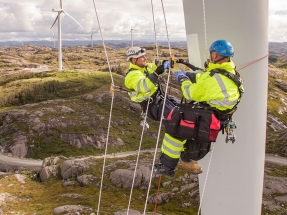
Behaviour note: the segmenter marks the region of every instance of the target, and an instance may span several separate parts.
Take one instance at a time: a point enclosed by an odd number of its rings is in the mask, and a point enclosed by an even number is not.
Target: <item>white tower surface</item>
[[[266,129],[267,103],[268,69],[268,58],[266,57],[257,62],[239,71],[244,80],[244,84],[245,92],[236,112],[233,116],[233,120],[237,123],[237,129],[234,130],[236,137],[235,143],[225,143],[225,136],[220,133],[217,142],[212,145],[213,151],[212,157],[208,174],[207,173],[208,166],[211,156],[211,152],[198,162],[206,171],[199,176],[201,202],[201,215],[261,215],[264,169]],[[239,69],[258,59],[268,54],[268,0],[226,0],[204,1],[205,7],[205,17],[203,11],[203,1],[195,0],[183,0],[189,59],[191,63],[198,67],[203,67],[203,64],[206,59],[206,45],[208,50],[211,43],[218,39],[224,39],[229,41],[233,45],[235,52],[233,60]],[[206,32],[207,44],[205,43],[204,16],[206,21]]]

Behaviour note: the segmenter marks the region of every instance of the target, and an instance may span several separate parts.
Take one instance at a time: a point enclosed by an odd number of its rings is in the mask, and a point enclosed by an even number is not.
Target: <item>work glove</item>
[[[164,70],[166,70],[170,68],[170,62],[168,60],[164,60],[162,64],[164,68]]]
[[[189,72],[187,73],[186,74],[186,75],[190,80],[192,83],[196,83],[196,74],[198,74],[193,72]]]
[[[159,75],[165,72],[165,69],[166,71],[169,67],[170,69],[170,62],[167,60],[166,60],[162,62],[162,65],[158,66],[156,70],[155,69],[155,73],[157,73]]]
[[[154,59],[154,63],[157,67],[160,66],[160,60],[156,58]]]
[[[186,71],[181,67],[180,66],[181,71],[177,71],[173,72],[173,77],[176,79],[178,79],[179,76],[185,76],[186,75]]]

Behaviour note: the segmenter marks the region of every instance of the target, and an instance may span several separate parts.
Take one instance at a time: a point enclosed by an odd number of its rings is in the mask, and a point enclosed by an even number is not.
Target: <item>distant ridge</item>
[[[42,46],[53,47],[54,45],[54,41],[43,40],[41,41],[10,41],[0,42],[0,46],[14,46],[31,45]],[[105,40],[105,45],[115,49],[118,49],[127,47],[131,46],[131,42],[127,40],[126,41],[122,40]],[[62,40],[62,43],[63,47],[84,46],[90,47],[92,42],[87,40],[83,41],[77,40],[73,41]],[[186,41],[172,41],[171,43],[171,47],[173,48],[177,47],[182,48],[187,48],[187,44]],[[155,45],[154,41],[135,41],[133,42],[134,46]],[[92,45],[102,45],[102,41],[100,40],[94,40]],[[168,46],[168,42],[158,41],[158,45],[161,46]],[[56,42],[56,48],[57,46],[57,40]]]

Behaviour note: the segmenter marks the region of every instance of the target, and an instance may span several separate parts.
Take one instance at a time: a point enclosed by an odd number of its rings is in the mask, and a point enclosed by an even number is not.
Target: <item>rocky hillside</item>
[[[110,78],[108,64],[119,87],[123,85],[123,77],[129,64],[125,59],[125,49],[118,50],[107,47],[108,63],[102,46],[90,47],[77,47],[63,48],[63,65],[65,70],[59,74],[57,70],[57,49],[29,45],[21,47],[0,47],[0,54],[0,85],[1,90],[0,97],[0,104],[2,108],[1,123],[0,132],[2,136],[0,143],[2,150],[16,156],[26,156],[33,157],[31,148],[37,148],[37,142],[45,142],[50,139],[51,133],[64,143],[75,143],[71,145],[85,146],[88,141],[80,135],[67,130],[79,130],[79,128],[71,128],[80,125],[83,118],[87,127],[86,131],[91,130],[96,131],[93,124],[90,120],[95,120],[95,115],[106,122],[108,110],[102,115],[97,114],[104,104],[106,111],[109,107],[108,100],[110,96],[109,90]],[[286,127],[287,123],[286,112],[287,90],[286,79],[286,70],[283,68],[287,57],[281,53],[284,46],[279,49],[278,45],[271,43],[270,50],[269,85],[266,148],[266,152],[283,156],[287,156],[287,138]],[[129,102],[125,92],[120,91],[116,97],[119,106],[125,108],[122,114],[134,109],[134,118],[138,118],[139,107]],[[172,51],[175,56],[182,58],[187,58],[187,50],[175,47]],[[168,58],[169,50],[164,47],[160,47],[159,51],[161,59]],[[156,54],[154,46],[147,46],[149,59],[154,59]],[[26,147],[25,152],[17,150],[10,150],[19,143],[18,138]],[[95,136],[89,136],[92,142],[99,142]],[[25,122],[21,129],[19,123],[15,123],[15,121]],[[9,126],[13,127],[13,136],[11,136]],[[14,109],[11,113],[4,110],[8,109]],[[33,137],[37,133],[38,141]],[[105,124],[100,129],[106,130]],[[104,78],[99,74],[106,74]],[[62,115],[59,120],[57,114]],[[70,119],[69,123],[63,122]],[[103,82],[106,86],[100,86]],[[177,93],[174,89],[171,93]],[[102,97],[104,102],[100,104]],[[54,101],[52,99],[63,99]],[[44,110],[43,106],[48,106]],[[63,128],[56,129],[59,126]],[[79,116],[83,116],[82,120]]]
[[[63,52],[63,65],[65,69],[62,73],[57,71],[57,50],[51,48],[26,45],[22,47],[0,47],[0,103],[1,107],[0,120],[0,142],[1,152],[13,156],[40,159],[44,159],[43,165],[40,171],[28,172],[21,170],[20,175],[6,176],[0,180],[0,214],[8,214],[13,211],[22,214],[41,214],[40,211],[47,215],[52,211],[56,214],[91,214],[96,208],[100,184],[102,161],[87,157],[93,155],[99,155],[103,154],[107,136],[107,132],[112,95],[110,89],[111,81],[106,57],[102,46],[90,47],[77,47],[65,48]],[[287,92],[286,79],[286,71],[284,67],[284,56],[275,54],[270,56],[268,109],[267,122],[266,152],[287,157],[286,106]],[[108,153],[118,153],[122,151],[137,150],[141,134],[141,127],[140,106],[130,102],[125,91],[115,91],[110,133]],[[174,208],[178,210],[176,214],[196,214],[198,206],[198,188],[197,177],[186,173],[179,167],[175,181],[162,180],[164,187],[161,191],[158,212],[164,214],[174,214]],[[108,161],[105,177],[103,203],[103,214],[124,214],[119,211],[125,209],[134,170],[135,157],[130,157],[124,160],[116,159]],[[286,214],[287,180],[286,167],[266,165],[262,211],[269,214]],[[151,154],[144,154],[140,161],[136,185],[133,209],[135,214],[139,214],[142,209],[142,203],[145,195],[149,172],[148,165],[152,159]],[[128,63],[125,59],[125,49],[118,49],[106,48],[113,78],[117,86],[121,86]],[[145,134],[142,149],[153,149],[157,136],[158,123],[149,122],[150,127]],[[187,54],[186,50],[181,48],[174,48],[173,52],[177,57],[186,58]],[[148,208],[152,212],[156,186],[155,179]],[[155,58],[155,47],[147,46],[149,60]],[[168,58],[169,50],[164,47],[160,47],[160,58]],[[26,208],[21,207],[22,202],[30,205]],[[171,93],[176,95],[176,89],[172,89]]]

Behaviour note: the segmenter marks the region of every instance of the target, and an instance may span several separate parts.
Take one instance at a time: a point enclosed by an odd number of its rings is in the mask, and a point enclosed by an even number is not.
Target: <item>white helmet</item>
[[[127,58],[127,62],[128,61],[132,58],[138,58],[146,54],[146,49],[144,49],[140,47],[132,47],[128,49],[126,54]]]

